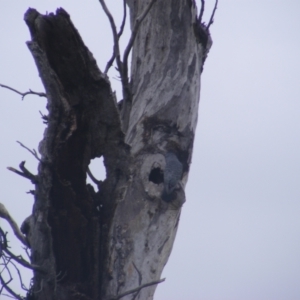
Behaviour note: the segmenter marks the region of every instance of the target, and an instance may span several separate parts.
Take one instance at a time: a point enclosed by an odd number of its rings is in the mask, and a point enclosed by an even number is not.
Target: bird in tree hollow
[[[162,199],[166,202],[170,202],[176,198],[176,190],[180,188],[181,187],[180,182],[182,176],[183,168],[182,163],[180,162],[175,154],[171,152],[167,152],[165,155],[165,159],[166,163],[164,171],[164,189],[162,195]]]

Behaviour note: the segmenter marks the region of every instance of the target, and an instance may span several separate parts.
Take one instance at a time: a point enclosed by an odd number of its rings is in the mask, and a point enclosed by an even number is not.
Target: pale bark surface
[[[155,4],[142,24],[133,49],[132,66],[132,88],[133,98],[128,129],[126,133],[126,143],[131,146],[131,153],[134,163],[131,180],[126,186],[127,191],[122,200],[117,206],[114,220],[110,235],[110,261],[109,268],[112,273],[112,277],[119,280],[108,280],[110,294],[116,294],[160,278],[161,273],[169,257],[176,234],[181,210],[181,205],[185,200],[184,192],[178,193],[177,198],[173,203],[167,204],[161,201],[161,195],[163,188],[163,181],[153,182],[148,178],[154,168],[164,169],[164,153],[171,151],[177,154],[184,167],[184,174],[182,179],[183,187],[186,183],[191,158],[198,111],[201,69],[205,50],[195,36],[194,28],[197,12],[191,1],[174,1],[159,1]],[[130,5],[134,16],[139,15],[147,3],[143,2],[132,1]],[[152,299],[156,286],[142,290],[136,299]],[[132,295],[128,297],[123,299],[132,299]]]
[[[61,8],[55,14],[41,15],[33,9],[28,9],[25,18],[33,39],[27,43],[35,61],[47,95],[49,113],[47,117],[48,125],[39,148],[42,157],[37,178],[33,212],[22,227],[27,236],[32,252],[32,263],[41,267],[43,271],[35,271],[33,289],[29,299],[117,299],[122,293],[159,279],[171,252],[178,226],[182,204],[186,201],[184,190],[191,161],[199,100],[201,70],[211,43],[208,32],[203,31],[197,24],[197,9],[191,0],[157,0],[140,27],[133,49],[130,86],[131,97],[124,100],[122,105],[118,105],[108,79],[98,68],[92,55],[83,43],[68,14]],[[169,204],[161,199],[164,183],[165,156],[167,152],[174,152],[183,166],[183,175],[174,199]],[[105,181],[98,183],[98,192],[86,183],[86,172],[92,158],[103,156],[107,175]],[[153,298],[156,284],[121,298],[149,300]],[[132,25],[147,3],[135,0],[128,0]]]

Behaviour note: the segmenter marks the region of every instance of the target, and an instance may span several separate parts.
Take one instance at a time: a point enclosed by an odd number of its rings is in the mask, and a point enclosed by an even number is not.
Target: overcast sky
[[[250,0],[219,0],[219,6],[211,32],[214,43],[204,67],[198,123],[192,166],[187,187],[187,201],[184,206],[178,233],[170,259],[163,273],[167,280],[157,288],[155,300],[300,300],[300,139],[299,135],[300,127],[300,0]],[[44,91],[32,58],[25,44],[29,37],[28,29],[23,20],[23,15],[29,6],[43,13],[54,11],[58,7],[66,8],[86,44],[92,52],[102,70],[111,54],[112,44],[110,28],[97,0],[82,1],[58,0],[21,0],[7,1],[1,0],[0,21],[0,83],[9,85],[21,91],[33,90]],[[33,188],[28,181],[8,171],[7,166],[17,167],[22,160],[26,160],[28,168],[35,172],[38,162],[16,143],[17,139],[32,149],[37,147],[44,130],[39,111],[46,113],[45,99],[28,95],[23,102],[18,95],[0,88],[0,127],[1,135],[0,176],[1,180],[0,199],[20,224],[31,212],[33,197],[25,192]],[[107,1],[117,19],[121,18],[121,0]],[[114,89],[120,94],[120,88],[114,74],[110,74]],[[212,8],[213,1],[207,1],[206,20]],[[10,230],[3,219],[0,224],[5,230]],[[124,44],[128,39],[128,34],[123,37]],[[11,238],[13,247],[18,243]],[[27,273],[27,282],[31,276]]]

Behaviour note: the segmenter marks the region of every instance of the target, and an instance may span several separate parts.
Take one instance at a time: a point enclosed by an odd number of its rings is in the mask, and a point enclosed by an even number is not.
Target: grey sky
[[[187,201],[183,208],[179,231],[171,256],[163,274],[168,279],[158,287],[155,300],[291,300],[300,299],[300,138],[300,75],[300,2],[296,0],[275,1],[261,0],[244,1],[238,0],[219,0],[219,7],[211,30],[214,43],[204,67],[198,123],[193,160],[187,188]],[[37,8],[41,13],[50,12],[59,7],[66,8],[85,42],[96,58],[102,71],[111,54],[112,44],[109,24],[101,11],[100,4],[95,0],[81,2],[57,0],[17,0],[2,2],[0,14],[0,82],[25,92],[29,88],[38,91],[43,91],[33,60],[25,44],[30,35],[22,17],[28,7]],[[29,96],[23,101],[13,93],[0,88],[0,119],[1,141],[0,172],[1,183],[0,198],[20,224],[30,214],[33,197],[24,193],[32,188],[30,183],[6,170],[7,166],[17,167],[22,160],[26,160],[29,169],[36,170],[37,162],[14,141],[19,140],[31,148],[36,148],[42,137],[44,127],[39,115],[39,110],[46,113],[44,98]],[[111,7],[117,19],[121,16],[121,1],[113,0]],[[211,0],[207,2],[207,20],[213,4]],[[113,87],[119,92],[118,81],[112,78]],[[0,225],[8,230],[5,221],[1,220]]]

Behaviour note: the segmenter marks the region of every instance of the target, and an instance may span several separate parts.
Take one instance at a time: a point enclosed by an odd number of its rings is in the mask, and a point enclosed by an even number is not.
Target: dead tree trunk
[[[157,0],[139,27],[133,46],[131,74],[131,80],[126,83],[126,62],[119,61],[124,93],[124,100],[118,104],[106,75],[99,70],[92,55],[83,43],[68,14],[62,9],[58,9],[56,14],[42,15],[32,8],[24,15],[33,39],[27,43],[35,61],[46,92],[48,103],[47,128],[39,147],[41,159],[36,179],[35,200],[32,216],[25,221],[22,227],[32,251],[31,263],[40,267],[34,273],[34,284],[28,299],[49,300],[60,299],[152,299],[158,281],[170,254],[176,234],[182,205],[185,201],[184,187],[187,180],[197,119],[200,87],[200,77],[204,61],[211,44],[208,27],[201,24],[194,2],[190,0]],[[105,181],[98,183],[98,192],[85,182],[90,159],[103,156],[107,175]],[[131,27],[135,30],[135,25],[148,4],[144,1],[128,0],[131,16]]]

